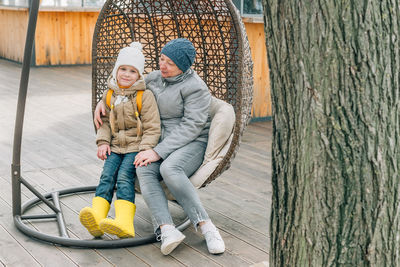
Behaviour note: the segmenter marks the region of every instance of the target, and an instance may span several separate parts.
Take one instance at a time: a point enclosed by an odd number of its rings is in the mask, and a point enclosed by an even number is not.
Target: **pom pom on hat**
[[[112,74],[115,80],[117,76],[117,72],[120,66],[125,65],[127,65],[135,67],[138,71],[141,77],[143,76],[145,58],[142,52],[142,47],[141,43],[137,42],[133,42],[128,46],[126,47],[121,49],[118,55]]]
[[[196,52],[192,42],[185,38],[178,38],[168,42],[162,49],[161,53],[165,55],[169,58],[176,64],[178,68],[184,72],[189,69],[192,65],[196,56]]]
[[[139,49],[137,50],[142,51],[142,46],[140,42],[133,42],[128,46],[134,49]]]

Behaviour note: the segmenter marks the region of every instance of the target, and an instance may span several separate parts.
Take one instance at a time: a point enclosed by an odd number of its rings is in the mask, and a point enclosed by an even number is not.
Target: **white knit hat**
[[[137,42],[133,42],[128,46],[126,47],[121,49],[118,55],[112,74],[114,79],[116,80],[117,76],[117,72],[120,66],[125,65],[127,65],[135,67],[138,71],[141,77],[142,77],[144,69],[145,58],[142,52],[142,47],[141,43]]]

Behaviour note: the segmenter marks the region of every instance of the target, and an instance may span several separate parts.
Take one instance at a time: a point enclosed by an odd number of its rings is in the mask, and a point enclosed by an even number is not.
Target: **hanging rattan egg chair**
[[[250,118],[253,80],[251,55],[246,33],[239,13],[230,0],[209,0],[205,1],[185,0],[168,0],[164,1],[144,0],[108,0],[102,8],[95,27],[92,50],[92,112],[107,87],[107,80],[112,70],[119,50],[134,41],[141,41],[146,59],[145,74],[158,68],[158,59],[162,46],[173,38],[183,37],[189,39],[195,46],[197,53],[196,59],[193,67],[208,86],[213,96],[232,104],[235,114],[234,125],[229,143],[219,163],[203,181],[199,187],[207,185],[228,168],[238,148],[242,134]],[[156,241],[154,236],[116,240],[81,240],[68,237],[59,202],[59,196],[96,190],[95,186],[67,189],[42,195],[33,188],[20,174],[20,157],[23,119],[33,39],[36,23],[39,0],[32,0],[21,80],[15,131],[12,169],[13,197],[13,210],[14,222],[18,229],[30,236],[48,242],[68,246],[99,248],[133,246]],[[27,219],[47,219],[56,217],[60,230],[60,236],[51,236],[33,230],[23,222]],[[39,202],[43,202],[53,210],[55,214],[27,216],[22,214]],[[38,196],[21,206],[21,183]],[[190,224],[187,220],[178,227],[183,228]]]
[[[165,43],[175,38],[182,37],[189,39],[195,46],[197,53],[196,59],[193,67],[208,86],[213,96],[229,103],[234,107],[236,117],[234,125],[233,136],[230,146],[223,158],[218,165],[201,186],[205,186],[227,169],[238,147],[242,133],[250,118],[253,80],[252,73],[252,62],[246,32],[239,13],[231,1],[212,0],[204,1],[185,0],[177,1],[144,1],[120,0],[118,1],[107,1],[100,14],[95,29],[92,51],[93,55],[92,104],[93,112],[107,85],[107,80],[113,68],[119,50],[134,41],[140,41],[143,45],[143,51],[146,58],[145,74],[153,70],[159,69],[158,61],[161,49]]]

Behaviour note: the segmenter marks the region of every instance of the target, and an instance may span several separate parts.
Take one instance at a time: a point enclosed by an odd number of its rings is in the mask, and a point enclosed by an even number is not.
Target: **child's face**
[[[131,86],[134,83],[138,80],[139,76],[139,74],[137,70],[132,66],[127,65],[124,65],[120,66],[117,72],[117,81],[120,86],[127,87]]]

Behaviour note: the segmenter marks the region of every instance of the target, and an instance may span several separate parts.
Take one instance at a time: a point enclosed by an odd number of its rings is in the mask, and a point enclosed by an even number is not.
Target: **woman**
[[[174,225],[168,207],[167,199],[160,183],[162,179],[172,194],[185,211],[195,228],[199,227],[205,237],[209,252],[213,254],[224,253],[225,245],[217,229],[211,221],[200,200],[196,190],[188,178],[198,169],[202,162],[207,144],[208,134],[210,123],[209,110],[211,96],[206,85],[191,67],[194,61],[196,53],[194,46],[190,41],[184,38],[178,38],[167,43],[162,49],[159,63],[160,70],[151,72],[145,79],[147,88],[151,90],[155,96],[159,110],[162,128],[161,138],[158,144],[152,149],[140,152],[135,158],[134,164],[137,168],[137,173],[143,197],[151,212],[155,231],[158,239],[161,233],[161,251],[164,255],[168,255],[182,242],[185,237]],[[95,119],[96,126],[100,121],[101,103],[96,110]]]

